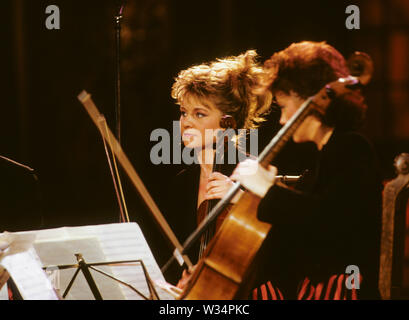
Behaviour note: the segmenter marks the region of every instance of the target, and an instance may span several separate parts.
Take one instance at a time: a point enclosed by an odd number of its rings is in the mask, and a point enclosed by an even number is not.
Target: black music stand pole
[[[76,254],[77,259],[79,264],[79,267],[83,273],[86,280],[96,300],[103,300],[98,288],[96,285],[95,281],[92,276],[88,268],[88,266],[82,256],[82,254]]]
[[[72,278],[65,291],[63,295],[63,299],[64,298],[66,297],[74,282],[80,270],[81,271],[82,271],[87,282],[96,300],[103,300],[98,288],[88,268],[88,266],[83,258],[82,254],[75,254],[76,258],[77,258],[78,264],[77,269]]]
[[[121,23],[123,16],[124,3],[120,8],[118,14],[114,17],[115,23],[115,44],[116,42],[115,51],[115,108],[116,130],[116,134],[118,142],[121,143],[121,106],[120,73],[120,66],[121,58],[120,60],[121,38]]]

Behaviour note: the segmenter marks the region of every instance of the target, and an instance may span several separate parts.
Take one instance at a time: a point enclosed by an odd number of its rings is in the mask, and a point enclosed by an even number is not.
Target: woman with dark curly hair
[[[179,73],[172,88],[172,96],[180,107],[180,125],[182,140],[185,147],[195,151],[196,164],[190,165],[178,174],[171,187],[168,197],[166,209],[168,220],[180,241],[184,241],[197,227],[202,217],[197,216],[198,207],[206,200],[221,199],[233,184],[229,177],[237,164],[226,156],[218,172],[213,172],[215,134],[205,134],[211,130],[215,133],[222,129],[221,120],[223,116],[229,116],[234,119],[237,129],[251,129],[256,128],[258,123],[264,119],[260,116],[271,106],[271,92],[258,92],[263,73],[262,67],[256,62],[257,54],[254,50],[250,50],[240,55],[224,58],[208,63],[194,66]],[[173,268],[164,275],[170,283],[177,281],[181,275]],[[188,252],[193,263],[197,262],[200,250],[197,246]],[[183,287],[189,275],[185,272],[184,280],[179,282],[179,287]],[[216,223],[216,228],[221,224],[221,218]],[[234,160],[238,161],[238,151]]]
[[[271,223],[273,227],[263,249],[263,256],[269,258],[265,261],[262,283],[253,293],[253,297],[259,299],[379,299],[377,286],[381,214],[381,184],[378,176],[373,149],[367,140],[356,131],[363,122],[366,106],[359,90],[334,99],[325,115],[309,115],[294,134],[292,139],[297,143],[310,141],[314,143],[320,152],[315,168],[304,175],[295,190],[274,183],[276,168],[271,166],[267,171],[253,160],[247,160],[239,164],[231,178],[240,181],[244,187],[263,198],[259,207],[258,215],[261,220]],[[323,42],[304,42],[292,44],[286,49],[275,54],[265,63],[266,85],[273,94],[275,105],[281,109],[280,124],[286,124],[307,98],[314,95],[327,84],[349,74],[344,57],[334,48]],[[249,167],[257,174],[245,175]]]

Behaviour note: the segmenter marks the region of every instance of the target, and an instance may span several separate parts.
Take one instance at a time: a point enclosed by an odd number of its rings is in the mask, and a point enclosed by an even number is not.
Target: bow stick
[[[185,263],[188,268],[193,267],[188,255],[182,254],[183,248],[154,201],[137,173],[124,152],[120,144],[107,126],[105,129],[101,127],[100,122],[104,117],[100,113],[92,100],[90,94],[83,90],[78,96],[79,100],[83,105],[105,140],[118,160],[149,209],[157,222],[168,239],[175,248],[174,254],[181,264]],[[184,261],[181,263],[181,258]]]

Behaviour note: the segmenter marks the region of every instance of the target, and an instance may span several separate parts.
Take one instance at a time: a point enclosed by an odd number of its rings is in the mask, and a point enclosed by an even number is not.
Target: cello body
[[[197,266],[190,282],[180,299],[188,300],[207,299],[218,300],[245,299],[246,292],[251,278],[249,276],[256,256],[261,246],[271,227],[270,224],[262,222],[257,219],[257,209],[261,198],[247,191],[232,208],[226,217],[220,229],[216,234],[208,246],[203,257]]]

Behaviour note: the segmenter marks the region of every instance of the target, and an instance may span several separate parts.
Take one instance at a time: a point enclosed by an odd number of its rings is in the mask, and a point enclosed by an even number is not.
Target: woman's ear
[[[230,115],[223,115],[220,121],[220,127],[224,129],[236,129],[237,125],[235,119]]]

